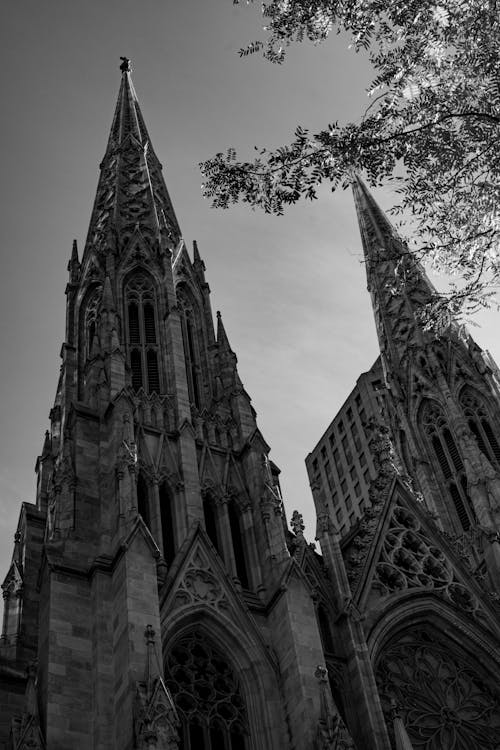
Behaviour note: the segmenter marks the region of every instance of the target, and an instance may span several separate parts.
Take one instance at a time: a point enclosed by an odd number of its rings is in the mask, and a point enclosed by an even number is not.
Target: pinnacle
[[[227,351],[232,352],[222,319],[221,311],[217,311],[216,315],[217,317],[217,342],[221,348]]]
[[[108,274],[105,279],[102,298],[101,305],[101,309],[109,311],[115,311],[115,303],[111,286],[111,282]]]
[[[193,262],[196,263],[200,263],[202,262],[198,247],[197,241],[193,239]]]

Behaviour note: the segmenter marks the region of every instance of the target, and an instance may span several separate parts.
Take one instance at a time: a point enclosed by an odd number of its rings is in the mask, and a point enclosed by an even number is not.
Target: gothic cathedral
[[[500,746],[500,539],[500,379],[495,365],[452,320],[439,337],[422,329],[416,311],[432,292],[430,284],[359,179],[354,188],[385,377],[385,423],[365,423],[376,474],[370,484],[370,505],[348,534],[339,535],[330,507],[315,496],[321,554],[305,541],[301,516],[295,511],[288,529],[280,493],[279,471],[260,432],[219,312],[214,325],[204,263],[196,246],[188,253],[132,84],[128,60],[123,60],[119,95],[101,171],[86,244],[80,260],[75,242],[68,266],[66,330],[60,378],[41,455],[37,459],[36,503],[22,503],[11,565],[3,584],[4,614],[0,648],[0,750],[364,750],[498,750]],[[395,267],[406,276],[404,288],[394,291]]]

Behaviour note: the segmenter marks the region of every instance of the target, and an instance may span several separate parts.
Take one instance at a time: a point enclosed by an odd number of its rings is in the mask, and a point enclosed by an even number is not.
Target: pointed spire
[[[195,239],[193,242],[193,268],[196,275],[202,284],[206,284],[205,273],[206,268],[204,262],[201,258],[198,247],[197,241]]]
[[[430,302],[436,292],[416,258],[396,231],[359,176],[354,175],[352,186],[366,263],[367,282],[376,315],[376,323],[383,364],[387,372],[397,374],[402,360],[410,348],[423,345],[424,332],[420,314],[426,304]]]
[[[225,329],[222,319],[221,311],[217,311],[217,343],[222,351],[235,355],[231,348]]]
[[[365,184],[357,174],[353,177],[352,187],[365,255],[367,261],[371,259],[376,249],[384,248],[393,242],[397,242],[401,243],[399,236],[385,214],[378,205]],[[374,240],[376,240],[376,246]]]
[[[101,303],[101,310],[109,312],[113,312],[116,311],[115,303],[111,285],[110,276],[106,275]]]
[[[180,230],[170,198],[163,178],[161,165],[154,151],[140,108],[131,77],[130,61],[125,57],[120,67],[122,72],[121,83],[106,150],[101,166],[101,172],[83,258],[96,252],[122,252],[138,226],[143,237],[151,246],[163,236],[172,248],[179,240]]]
[[[52,443],[49,431],[47,430],[46,429],[44,440],[41,457],[43,459],[47,456],[51,454],[52,448]]]
[[[80,272],[80,264],[78,255],[77,240],[74,238],[72,246],[72,251],[70,259],[68,263],[67,269],[69,273],[71,283],[75,283],[78,280]]]
[[[196,263],[203,263],[203,262],[199,253],[198,245],[196,240],[193,240],[193,262]]]

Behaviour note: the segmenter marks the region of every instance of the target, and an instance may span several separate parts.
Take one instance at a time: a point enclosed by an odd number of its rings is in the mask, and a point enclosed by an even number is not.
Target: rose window
[[[477,665],[471,666],[462,657],[450,652],[442,642],[423,629],[403,636],[391,644],[384,652],[377,666],[376,675],[382,703],[388,726],[391,730],[391,702],[399,707],[414,750],[500,750],[500,697],[496,684],[478,669]]]
[[[223,657],[207,643],[207,637],[196,631],[180,639],[168,655],[166,663],[166,680],[181,720],[182,725],[180,750],[243,750],[247,747],[246,738],[248,734],[246,712],[238,681],[232,669]]]

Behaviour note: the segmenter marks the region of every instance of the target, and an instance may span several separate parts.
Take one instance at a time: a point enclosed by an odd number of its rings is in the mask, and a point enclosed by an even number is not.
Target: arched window
[[[142,517],[145,524],[150,529],[149,495],[147,484],[142,473],[139,473],[137,481],[137,506],[138,512]]]
[[[454,438],[441,409],[437,403],[427,401],[421,411],[421,422],[424,432],[432,448],[446,485],[453,502],[454,507],[462,528],[467,531],[475,520],[475,515],[472,504],[467,492],[467,481],[463,462]]]
[[[495,464],[500,465],[500,444],[491,426],[490,420],[484,404],[478,394],[469,388],[464,388],[460,395],[460,403],[467,419],[469,428],[476,438],[479,448],[490,461]]]
[[[222,558],[222,553],[220,547],[217,529],[217,519],[214,504],[212,498],[206,493],[203,498],[203,508],[206,531],[212,543]]]
[[[323,649],[325,653],[334,653],[334,647],[329,618],[326,610],[323,604],[321,602],[317,608],[317,617]]]
[[[201,408],[202,376],[201,378],[201,359],[197,333],[196,316],[194,309],[194,303],[184,289],[178,289],[178,296],[179,306],[181,310],[181,323],[186,371],[190,401],[199,409]]]
[[[172,497],[168,486],[166,482],[161,482],[159,489],[159,496],[162,531],[163,550],[165,561],[170,565],[173,561],[176,550],[175,546],[174,523],[174,510]]]
[[[94,339],[97,331],[97,321],[98,309],[101,298],[101,288],[99,287],[94,290],[89,297],[85,307],[85,312],[83,328],[84,343],[83,350],[85,353],[85,358],[89,358],[92,353]]]
[[[128,283],[125,290],[125,305],[127,324],[129,361],[132,375],[132,387],[136,391],[142,387],[147,393],[160,392],[160,376],[158,358],[159,354],[158,347],[157,316],[152,278],[139,271]]]
[[[228,514],[229,518],[231,535],[237,575],[243,588],[249,588],[249,579],[246,560],[244,540],[241,529],[241,521],[239,509],[234,499],[231,499],[228,503]]]
[[[203,633],[196,631],[180,638],[170,652],[166,660],[165,674],[167,685],[170,690],[181,721],[181,735],[180,750],[247,750],[248,744],[247,715],[238,680],[233,670],[220,652],[213,648]]]

